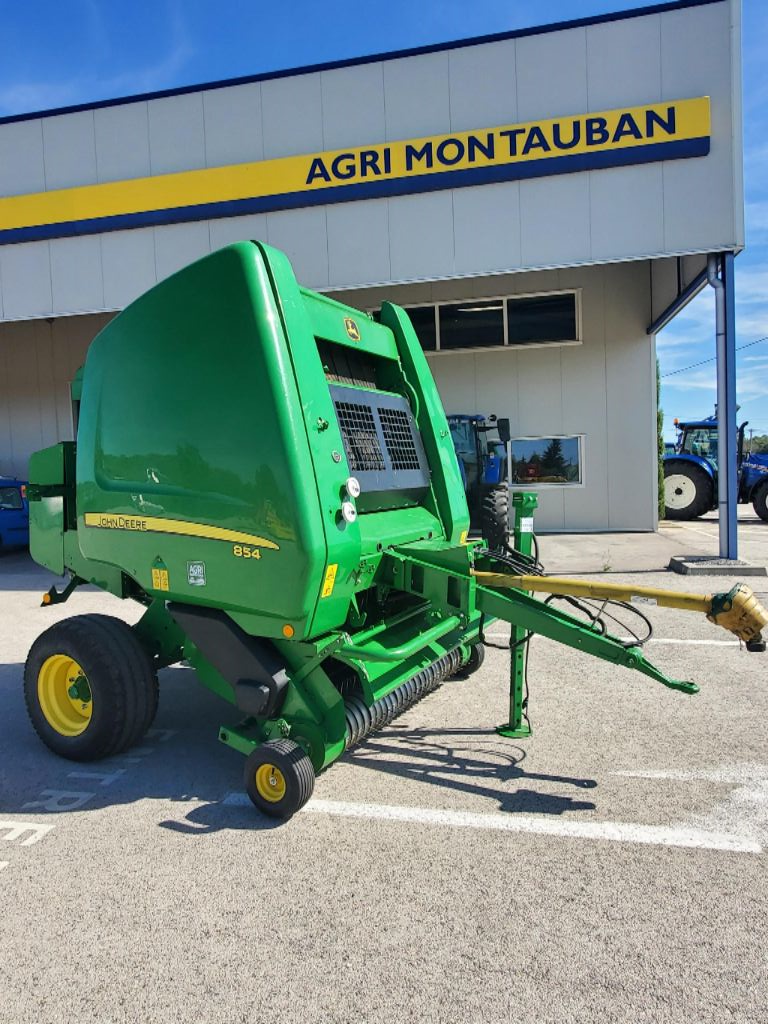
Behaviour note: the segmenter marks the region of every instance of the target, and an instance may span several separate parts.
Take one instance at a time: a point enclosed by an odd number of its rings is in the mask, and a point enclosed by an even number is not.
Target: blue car
[[[27,497],[27,487],[26,482],[0,477],[0,551],[14,548],[27,547],[29,543],[29,507]]]

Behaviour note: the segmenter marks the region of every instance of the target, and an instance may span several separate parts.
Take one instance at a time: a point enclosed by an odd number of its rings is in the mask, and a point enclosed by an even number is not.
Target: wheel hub
[[[665,478],[665,502],[668,507],[678,511],[686,509],[694,502],[696,495],[696,487],[694,482],[687,476],[680,474],[673,474]]]
[[[91,721],[93,706],[92,695],[88,679],[79,664],[66,654],[55,654],[46,659],[39,671],[37,688],[40,707],[47,722],[60,735],[74,737],[83,733]]]

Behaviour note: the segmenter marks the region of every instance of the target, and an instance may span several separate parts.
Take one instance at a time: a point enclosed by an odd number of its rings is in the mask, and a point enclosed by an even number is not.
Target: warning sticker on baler
[[[329,565],[326,572],[321,594],[321,598],[326,598],[331,596],[334,588],[338,567],[337,562]]]

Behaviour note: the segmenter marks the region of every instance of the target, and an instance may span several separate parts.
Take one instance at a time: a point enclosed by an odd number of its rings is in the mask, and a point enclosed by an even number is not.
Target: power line
[[[716,355],[709,358],[679,369],[661,375],[662,378],[678,374],[711,362],[716,360]],[[737,347],[734,351],[739,351],[767,341],[768,341],[768,336],[767,336]]]

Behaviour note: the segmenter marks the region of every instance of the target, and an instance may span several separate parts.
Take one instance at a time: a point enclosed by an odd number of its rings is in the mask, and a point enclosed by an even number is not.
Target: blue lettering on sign
[[[331,178],[326,168],[322,158],[317,157],[312,160],[309,172],[307,177],[306,184],[310,184],[318,178],[329,183]]]
[[[650,138],[654,137],[656,124],[669,135],[673,135],[676,131],[676,112],[673,106],[667,107],[667,115],[666,120],[659,114],[652,110],[646,111],[646,136]]]
[[[550,152],[551,148],[542,131],[539,127],[535,126],[530,129],[522,151],[523,156],[527,155],[532,149],[541,149],[546,152]]]
[[[405,157],[406,171],[413,170],[414,162],[423,160],[426,167],[430,169],[433,165],[433,150],[432,143],[428,141],[420,149],[410,143],[406,145],[405,152]]]
[[[581,125],[580,121],[574,119],[571,123],[571,136],[570,140],[566,142],[563,138],[560,124],[556,122],[553,127],[553,141],[556,148],[561,149],[571,149],[579,144],[581,137]]]
[[[626,136],[630,136],[637,139],[642,139],[642,134],[636,122],[630,113],[623,113],[619,119],[617,126],[612,137],[612,141],[616,142]]]
[[[356,159],[354,154],[350,153],[341,153],[334,158],[331,165],[331,171],[334,177],[340,180],[344,180],[354,177],[356,172]]]
[[[609,139],[609,133],[607,130],[607,122],[605,118],[601,117],[592,117],[586,119],[586,143],[590,146],[605,144]]]

